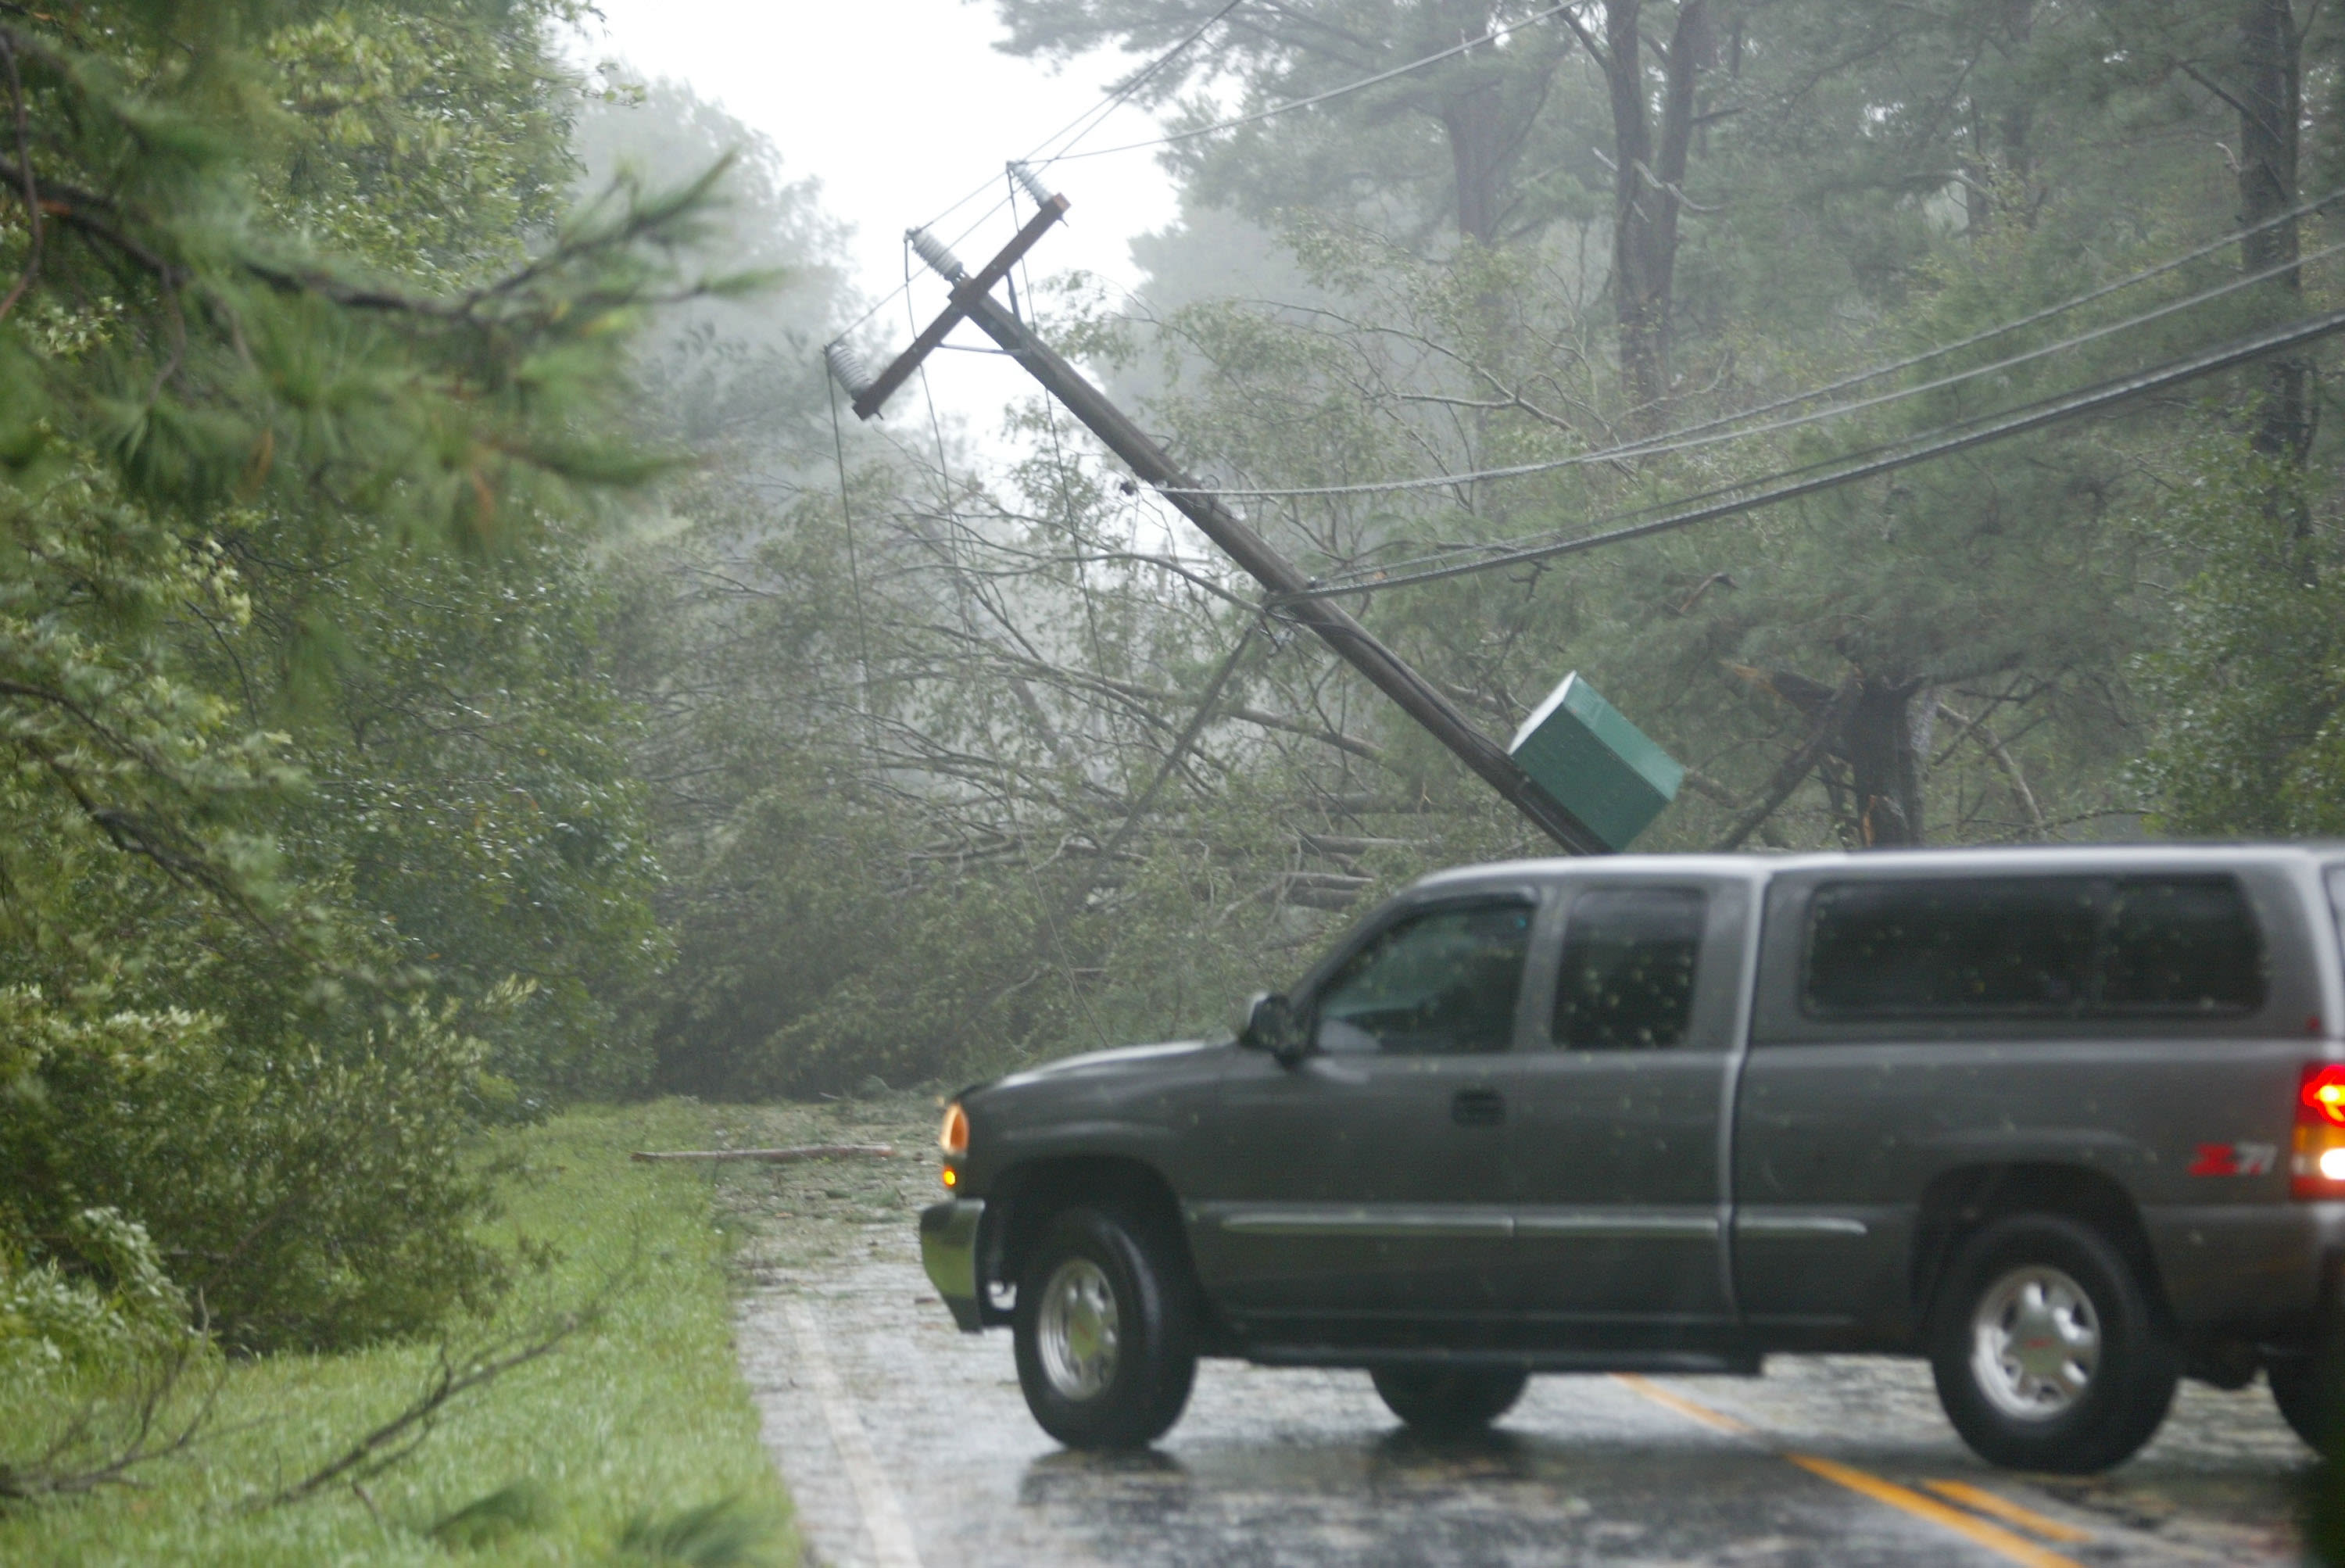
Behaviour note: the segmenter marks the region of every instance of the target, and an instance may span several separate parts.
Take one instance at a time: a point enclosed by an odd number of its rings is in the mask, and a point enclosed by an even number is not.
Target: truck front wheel
[[[2152,1437],[2169,1408],[2181,1373],[2181,1351],[2133,1268],[2100,1231],[2061,1216],[2035,1215],[2003,1218],[1968,1240],[1955,1257],[1932,1318],[1931,1351],[1935,1384],[1945,1413],[1967,1445],[1989,1462],[2010,1468],[2068,1473],[2097,1472],[2127,1459]]]
[[[1196,1364],[1194,1315],[1184,1277],[1169,1247],[1116,1213],[1081,1207],[1053,1217],[1032,1246],[1020,1278],[1013,1329],[1015,1358],[1021,1387],[1032,1416],[1050,1435],[1073,1449],[1109,1450],[1142,1448],[1172,1427],[1186,1404]]]

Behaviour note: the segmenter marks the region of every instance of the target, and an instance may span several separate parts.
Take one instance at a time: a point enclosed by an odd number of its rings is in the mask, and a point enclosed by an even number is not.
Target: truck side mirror
[[[1248,1003],[1244,1023],[1239,1034],[1239,1043],[1247,1048],[1267,1051],[1283,1063],[1292,1063],[1304,1054],[1305,1043],[1294,1005],[1283,993],[1264,993],[1256,994]]]

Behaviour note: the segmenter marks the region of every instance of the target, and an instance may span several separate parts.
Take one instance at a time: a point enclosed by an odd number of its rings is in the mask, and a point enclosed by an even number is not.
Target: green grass
[[[372,1509],[347,1484],[259,1513],[242,1505],[301,1476],[413,1398],[433,1368],[433,1347],[403,1345],[342,1356],[281,1356],[230,1367],[208,1434],[191,1452],[141,1471],[140,1484],[0,1513],[0,1563],[276,1565],[446,1563],[499,1564],[795,1563],[786,1498],[758,1441],[756,1417],[732,1354],[727,1237],[719,1227],[705,1168],[628,1164],[629,1148],[705,1146],[709,1113],[686,1102],[579,1112],[495,1141],[494,1149],[523,1157],[496,1233],[553,1246],[558,1258],[501,1308],[501,1324],[515,1327],[585,1298],[615,1275],[630,1278],[597,1327],[452,1406],[418,1453],[364,1484]]]

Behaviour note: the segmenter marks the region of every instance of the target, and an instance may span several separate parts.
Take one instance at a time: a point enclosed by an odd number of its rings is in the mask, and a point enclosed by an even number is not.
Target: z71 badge
[[[2278,1150],[2276,1145],[2245,1142],[2234,1144],[2203,1144],[2197,1145],[2196,1157],[2186,1172],[2192,1176],[2254,1176],[2270,1174],[2276,1163]]]

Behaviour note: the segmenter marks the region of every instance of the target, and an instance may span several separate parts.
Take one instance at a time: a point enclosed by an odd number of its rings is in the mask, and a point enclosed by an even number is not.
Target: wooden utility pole
[[[1310,629],[1561,847],[1573,854],[1609,854],[1610,847],[1574,814],[1540,789],[1499,744],[1475,727],[1455,705],[1345,611],[1325,599],[1280,599],[1312,586],[1306,575],[1175,463],[1172,459],[1089,381],[990,296],[993,288],[1068,208],[1064,196],[1050,196],[1010,245],[978,274],[967,275],[942,248],[916,234],[915,249],[953,285],[947,311],[867,387],[848,387],[858,416],[868,420],[957,322],[966,318],[1000,345],[1101,442],[1270,593],[1272,612]]]

